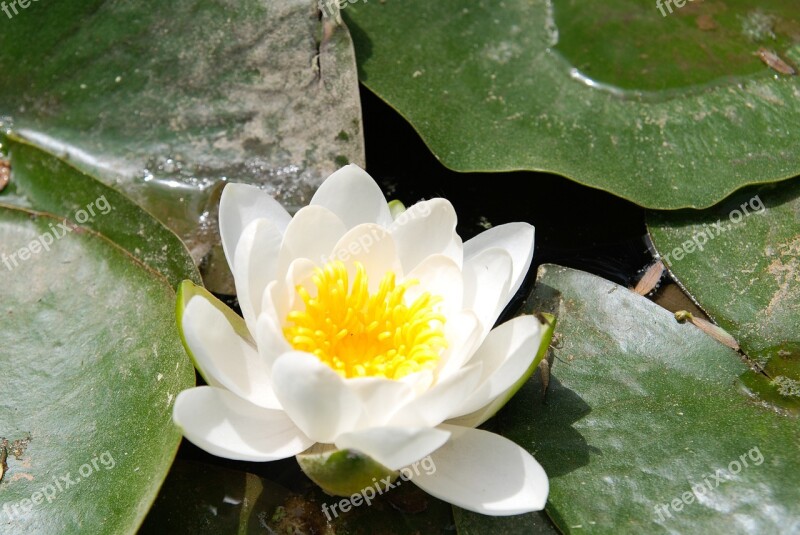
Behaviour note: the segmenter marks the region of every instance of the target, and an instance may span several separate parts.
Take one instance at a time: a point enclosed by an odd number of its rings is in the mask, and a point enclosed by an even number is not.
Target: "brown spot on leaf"
[[[710,31],[714,30],[718,27],[716,22],[710,14],[703,14],[697,17],[696,22],[698,29],[705,31]]]
[[[797,70],[785,61],[775,52],[762,47],[758,50],[756,54],[759,58],[763,62],[772,69],[782,74],[791,75],[797,75]]]

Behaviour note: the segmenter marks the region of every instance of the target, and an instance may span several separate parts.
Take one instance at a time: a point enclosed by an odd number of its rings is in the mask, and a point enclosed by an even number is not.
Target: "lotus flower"
[[[449,201],[439,198],[423,201],[394,217],[378,185],[360,168],[350,164],[331,175],[320,187],[309,204],[291,217],[279,203],[255,186],[227,184],[220,202],[220,230],[224,251],[233,274],[244,320],[200,288],[184,282],[179,295],[178,321],[185,346],[208,385],[180,392],[174,405],[174,420],[190,442],[215,455],[235,460],[270,461],[324,449],[360,455],[391,473],[429,456],[437,469],[417,475],[412,481],[429,494],[469,510],[491,515],[508,515],[543,509],[549,489],[545,471],[527,451],[502,436],[474,428],[493,415],[529,375],[543,353],[545,327],[534,315],[519,316],[493,329],[495,321],[523,282],[532,260],[534,228],[522,222],[496,226],[463,243],[456,231],[456,214]],[[332,494],[356,493],[358,479],[336,481],[299,457],[304,471]]]

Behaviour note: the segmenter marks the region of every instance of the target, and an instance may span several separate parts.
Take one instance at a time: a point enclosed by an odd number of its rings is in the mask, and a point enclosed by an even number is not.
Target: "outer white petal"
[[[387,425],[392,426],[414,426],[434,427],[446,420],[458,410],[474,391],[481,379],[482,371],[482,364],[478,363],[464,368],[440,381],[427,391],[403,407],[392,416]]]
[[[330,210],[321,206],[310,205],[302,208],[293,217],[284,234],[278,261],[278,273],[285,273],[293,260],[300,258],[307,258],[320,267],[325,263],[334,247],[348,230],[340,218]]]
[[[292,218],[285,209],[274,199],[264,191],[254,186],[236,183],[226,184],[221,196],[219,211],[219,225],[223,248],[232,272],[234,272],[234,255],[241,235],[245,228],[254,220],[264,218],[270,220],[282,234]]]
[[[393,237],[381,226],[374,224],[363,224],[349,230],[336,245],[331,257],[342,261],[347,267],[351,282],[355,274],[354,262],[359,262],[363,265],[369,278],[369,286],[371,293],[377,289],[381,280],[388,270],[397,274],[397,281],[402,280],[403,274]]]
[[[508,439],[486,431],[441,424],[439,428],[453,433],[446,444],[430,455],[435,467],[435,471],[421,473],[413,477],[412,481],[429,494],[462,508],[483,514],[497,516],[513,515],[544,509],[549,491],[549,481],[543,469],[529,453]]]
[[[202,296],[195,296],[190,300],[183,313],[182,327],[186,342],[195,358],[196,364],[212,384],[222,386],[252,403],[263,407],[280,409],[281,407],[272,389],[267,366],[255,348],[237,334],[223,313]]]
[[[411,303],[424,291],[443,298],[442,308],[447,316],[461,311],[464,291],[464,285],[461,270],[454,260],[444,255],[437,254],[428,257],[421,262],[409,273],[405,276],[405,280],[416,279],[419,283],[409,288],[405,296],[406,302]]]
[[[298,429],[283,411],[258,407],[223,389],[205,386],[186,390],[178,394],[175,401],[173,419],[189,441],[213,455],[236,460],[253,461],[271,461],[294,456],[311,446],[313,442]]]
[[[441,198],[437,198],[417,203],[410,207],[396,218],[389,230],[397,243],[398,253],[404,270],[407,274],[428,256],[438,254],[451,258],[457,266],[461,268],[463,257],[462,242],[456,231],[457,218],[454,208],[448,200]]]
[[[513,271],[513,261],[508,252],[499,248],[485,249],[477,254],[465,260],[463,269],[464,291],[464,298],[463,305],[465,309],[472,310],[478,317],[486,334],[493,326],[506,304]]]
[[[310,205],[322,205],[337,214],[349,229],[363,223],[376,223],[387,228],[393,221],[385,198],[376,182],[362,169],[356,165],[350,164],[340,169],[331,175],[323,182],[310,201]]]
[[[275,278],[278,254],[282,239],[281,233],[273,223],[266,219],[258,219],[251,222],[242,233],[235,252],[235,266],[234,276],[239,303],[246,322],[251,333],[255,333],[256,325],[256,320],[261,311],[263,296],[267,284]]]
[[[379,427],[344,434],[337,438],[335,445],[341,449],[354,449],[360,451],[391,470],[397,470],[421,459],[440,447],[450,438],[450,432],[435,428]]]
[[[278,357],[272,368],[272,379],[275,392],[285,411],[302,431],[317,442],[332,443],[340,434],[353,430],[362,415],[361,403],[357,395],[345,385],[345,380],[314,356],[303,352],[291,352]]]
[[[536,356],[541,342],[542,332],[542,325],[534,316],[526,315],[514,318],[491,331],[473,357],[468,363],[473,364],[479,362],[483,364],[483,377],[478,387],[451,417],[466,415],[481,408],[512,386],[525,372],[529,368]]]
[[[500,310],[504,308],[519,289],[530,267],[532,259],[534,246],[534,227],[527,223],[518,222],[500,225],[487,230],[464,243],[464,263],[487,249],[498,248],[505,249],[511,256],[513,265],[510,285],[507,296],[501,300]]]

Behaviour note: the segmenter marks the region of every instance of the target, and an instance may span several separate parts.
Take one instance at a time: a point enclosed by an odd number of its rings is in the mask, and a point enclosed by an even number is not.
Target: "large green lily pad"
[[[446,166],[459,171],[537,170],[557,173],[651,208],[709,207],[746,184],[776,181],[800,174],[800,129],[800,77],[778,73],[755,55],[761,47],[774,52],[782,61],[796,64],[800,58],[800,19],[794,2],[787,0],[712,2],[690,2],[664,18],[655,3],[621,0],[589,3],[575,0],[521,0],[460,2],[456,0],[405,0],[401,2],[357,2],[342,12],[353,34],[362,82],[397,110],[413,125],[434,153]]]
[[[0,124],[55,152],[68,154],[76,166],[111,183],[115,183],[185,239],[199,263],[217,240],[215,202],[222,179],[262,185],[288,205],[304,205],[323,178],[347,162],[364,164],[363,137],[354,53],[347,29],[333,17],[321,17],[316,0],[245,1],[229,3],[206,0],[180,0],[137,5],[123,0],[93,0],[85,2],[33,3],[10,20],[4,20],[0,40],[0,120]],[[217,258],[210,258],[210,267],[228,268]]]
[[[188,279],[200,283],[200,275],[186,247],[177,236],[123,194],[75,168],[67,161],[9,134],[4,148],[10,157],[11,177],[9,184],[0,194],[0,202],[11,203],[48,212],[101,233],[144,263],[163,274],[175,288],[183,280]]]
[[[552,348],[551,377],[545,398],[540,381],[529,382],[498,415],[498,425],[504,435],[527,448],[547,470],[551,486],[547,513],[564,533],[670,532],[675,533],[772,533],[796,531],[800,525],[800,489],[795,482],[800,465],[800,428],[797,418],[774,411],[746,393],[738,377],[749,370],[737,353],[723,346],[692,325],[677,323],[672,314],[633,292],[598,277],[559,266],[543,265],[527,307],[553,313],[559,319]]]
[[[0,437],[9,452],[7,469],[0,482],[0,533],[130,533],[136,530],[151,505],[175,455],[180,436],[171,419],[173,401],[178,392],[195,384],[192,367],[182,348],[174,319],[175,294],[167,280],[94,231],[74,227],[68,232],[59,227],[63,219],[12,207],[0,207],[0,298],[3,325],[0,331]],[[11,254],[20,265],[11,266]]]
[[[648,216],[648,226],[654,245],[673,275],[711,318],[736,338],[746,354],[764,368],[767,377],[752,376],[747,384],[764,396],[779,405],[800,411],[800,278],[800,179],[785,184],[747,189],[708,211],[651,212]]]

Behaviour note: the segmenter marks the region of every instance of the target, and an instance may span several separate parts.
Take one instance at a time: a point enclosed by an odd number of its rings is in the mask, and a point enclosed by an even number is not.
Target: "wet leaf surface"
[[[0,360],[3,380],[0,384],[0,437],[6,450],[8,469],[0,483],[3,508],[0,512],[0,533],[129,533],[137,530],[171,465],[181,436],[171,421],[172,402],[179,391],[194,385],[194,373],[182,348],[174,321],[175,294],[167,280],[103,237],[87,229],[74,226],[63,235],[55,230],[61,219],[16,208],[0,207],[0,253],[2,276],[0,303],[3,327],[0,331]],[[20,263],[9,270],[11,254]]]
[[[187,249],[177,236],[123,194],[73,167],[70,162],[11,135],[5,137],[4,149],[10,154],[9,169],[13,168],[11,185],[0,195],[0,202],[29,207],[55,214],[75,225],[81,225],[101,233],[141,261],[163,274],[175,288],[182,280],[188,279],[200,283],[200,275]]]
[[[748,370],[738,354],[715,341],[689,323],[677,323],[672,314],[626,288],[586,273],[548,264],[540,268],[537,284],[527,304],[528,309],[547,311],[557,315],[556,342],[552,346],[550,387],[544,397],[538,379],[527,384],[498,415],[497,427],[504,435],[527,448],[546,469],[552,486],[546,511],[562,532],[571,533],[667,532],[672,533],[718,532],[735,533],[791,532],[800,528],[800,493],[794,475],[800,467],[800,426],[796,417],[776,412],[748,394],[738,378]]]
[[[227,2],[184,0],[147,5],[115,0],[96,0],[80,3],[35,3],[4,24],[0,39],[0,117],[2,125],[57,153],[67,153],[76,166],[125,191],[185,239],[197,262],[206,257],[219,291],[232,288],[219,260],[221,249],[210,250],[217,241],[215,196],[222,179],[259,184],[292,207],[305,204],[321,180],[346,162],[364,163],[363,138],[354,56],[347,29],[329,19],[321,20],[316,0],[296,0]]]
[[[707,211],[651,212],[648,217],[648,226],[654,245],[675,277],[711,318],[736,339],[747,356],[764,368],[767,377],[754,376],[745,381],[766,400],[796,411],[800,400],[800,252],[800,180],[795,179],[784,184],[749,188]]]
[[[757,58],[758,49],[769,46],[789,63],[800,59],[800,23],[793,1],[771,0],[754,5],[743,1],[690,3],[664,18],[654,4],[622,0],[590,4],[576,1],[520,0],[474,2],[409,0],[401,2],[356,3],[343,11],[355,41],[361,82],[405,116],[444,165],[459,171],[535,170],[560,174],[588,186],[602,189],[649,208],[709,207],[744,185],[787,179],[800,173],[800,129],[800,77],[780,74]],[[770,22],[747,25],[759,9]],[[713,8],[716,30],[698,28],[707,24]]]

